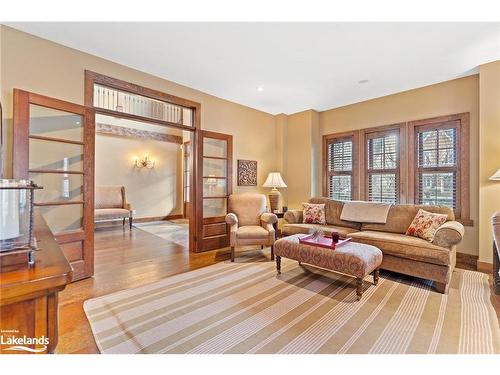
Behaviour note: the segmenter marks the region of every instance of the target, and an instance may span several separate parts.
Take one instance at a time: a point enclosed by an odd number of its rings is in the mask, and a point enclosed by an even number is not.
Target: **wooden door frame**
[[[172,95],[156,90],[108,76],[85,69],[85,84],[84,101],[85,107],[90,108],[94,111],[94,122],[95,120],[95,114],[101,114],[149,123],[168,127],[172,127],[188,131],[193,132],[193,141],[191,164],[190,191],[189,220],[189,252],[195,252],[197,245],[197,228],[196,211],[197,187],[195,183],[197,180],[197,148],[193,145],[197,145],[200,129],[201,131],[201,104],[197,102]],[[99,84],[108,87],[166,102],[192,109],[194,113],[193,117],[194,127],[190,128],[178,124],[165,121],[157,120],[146,117],[98,108],[93,106],[93,94],[94,84]]]
[[[83,211],[82,226],[83,232],[79,230],[54,234],[59,244],[66,244],[83,240],[82,260],[71,263],[75,270],[73,280],[92,276],[94,272],[94,177],[95,133],[94,114],[93,109],[73,103],[15,88],[13,93],[14,99],[13,124],[13,179],[29,179],[30,104],[81,115],[84,120],[84,132],[82,142],[77,142],[40,136],[30,137],[50,141],[56,141],[64,143],[76,143],[83,146]]]
[[[189,220],[189,213],[191,202],[186,202],[185,197],[185,167],[186,163],[185,162],[186,160],[187,159],[192,158],[192,144],[191,140],[187,141],[182,142],[182,155],[183,161],[182,166],[183,164],[182,175],[182,189],[183,211],[183,218]],[[190,149],[190,153],[187,158],[186,157],[186,149],[189,145]],[[191,191],[192,187],[190,185],[189,187],[189,191]]]
[[[203,137],[218,139],[227,141],[227,192],[227,198],[231,194],[233,185],[232,181],[233,169],[233,135],[205,130],[200,130],[199,134],[196,141],[197,157],[197,175],[196,184],[198,188],[196,190],[197,195],[196,222],[196,226],[197,230],[196,234],[197,240],[197,245],[196,252],[208,251],[203,247],[203,227],[204,223],[203,212],[203,173],[200,172],[203,170]],[[229,234],[228,227],[226,227],[227,239],[227,243],[219,244],[223,247],[229,246]],[[226,206],[228,209],[228,200],[226,197]]]

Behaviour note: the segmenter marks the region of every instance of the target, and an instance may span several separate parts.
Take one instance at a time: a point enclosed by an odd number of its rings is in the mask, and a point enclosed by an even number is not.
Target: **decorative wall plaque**
[[[257,161],[249,160],[238,160],[238,186],[257,186]]]

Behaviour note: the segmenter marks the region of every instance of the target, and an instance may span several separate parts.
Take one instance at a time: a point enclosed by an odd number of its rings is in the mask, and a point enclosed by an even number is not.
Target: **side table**
[[[281,237],[281,233],[278,229],[278,222],[274,223],[273,222],[273,226],[275,231],[275,235],[276,239],[279,239]],[[284,212],[274,212],[274,213],[278,218],[278,220],[284,217]]]

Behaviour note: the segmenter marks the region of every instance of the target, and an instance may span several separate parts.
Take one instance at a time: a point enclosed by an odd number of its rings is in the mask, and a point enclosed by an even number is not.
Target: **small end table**
[[[278,221],[275,223],[273,223],[273,226],[275,231],[275,235],[276,239],[280,238],[281,237],[281,233],[278,230]],[[284,212],[274,212],[274,213],[278,218],[278,220],[282,218],[284,217]]]

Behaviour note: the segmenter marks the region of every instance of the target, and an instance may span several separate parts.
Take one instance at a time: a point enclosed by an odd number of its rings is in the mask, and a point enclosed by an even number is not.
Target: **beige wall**
[[[121,185],[126,187],[127,198],[136,212],[135,217],[155,217],[182,214],[182,172],[181,168],[182,152],[178,144],[145,139],[96,134],[95,147],[96,155],[95,180],[96,186]],[[155,168],[151,169],[134,167],[133,162],[135,157],[143,158],[146,154],[156,161]]]
[[[317,181],[318,173],[318,164],[321,157],[320,139],[319,116],[318,112],[311,110],[301,112],[287,116],[285,123],[286,130],[281,133],[282,136],[286,136],[286,143],[284,143],[284,147],[286,154],[286,174],[284,179],[289,188],[282,189],[285,197],[284,202],[291,208],[302,208],[301,204],[306,201],[308,197],[319,194]]]
[[[321,135],[402,122],[470,111],[470,168],[471,174],[470,185],[471,218],[475,223],[473,227],[467,227],[464,241],[459,248],[460,252],[478,255],[478,168],[479,104],[479,81],[478,74],[463,78],[379,98],[325,111],[319,113],[319,133],[311,132],[311,111],[302,112],[288,116],[287,134],[289,155],[287,175],[289,206],[297,209],[315,190],[319,196],[322,192],[322,157],[315,156],[318,149],[321,156]]]
[[[84,69],[91,70],[199,102],[202,109],[202,129],[231,134],[235,137],[233,145],[234,155],[233,171],[236,178],[236,162],[238,158],[258,161],[258,187],[237,187],[234,177],[234,191],[261,191],[267,193],[267,189],[261,187],[268,173],[275,168],[275,120],[273,115],[227,101],[175,83],[60,45],[1,25],[1,73],[2,77],[1,98],[4,109],[4,118],[12,118],[12,89],[19,88],[81,104],[84,100]],[[12,148],[12,125],[7,125],[5,131],[7,138],[7,146],[4,152],[5,176],[11,176]]]
[[[479,92],[480,104],[480,114],[479,116],[480,126],[479,149],[480,147],[479,166],[479,260],[482,262],[492,263],[492,239],[491,216],[496,212],[500,211],[500,182],[487,180],[500,166],[500,61],[491,63],[480,66]]]

